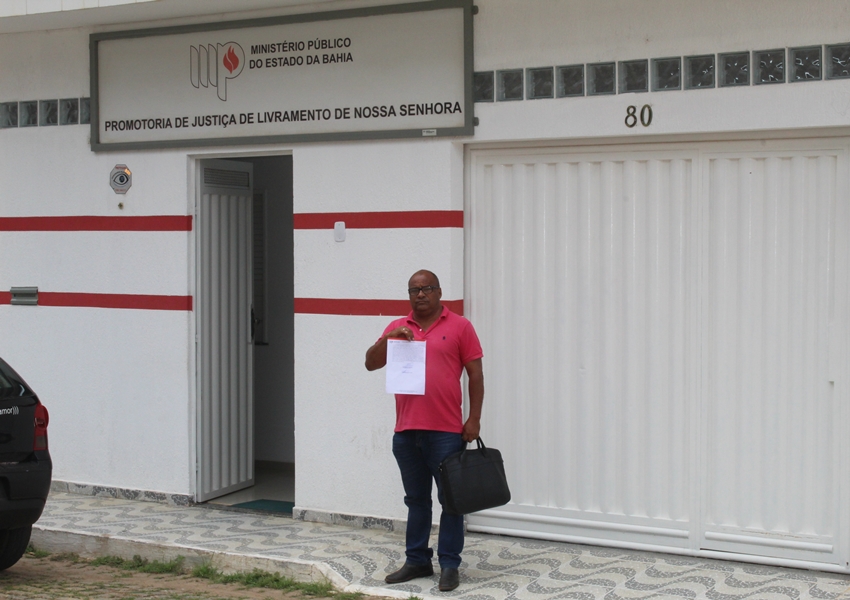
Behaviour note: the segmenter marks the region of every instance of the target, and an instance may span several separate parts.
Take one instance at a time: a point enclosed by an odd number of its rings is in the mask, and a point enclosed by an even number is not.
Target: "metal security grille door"
[[[848,216],[846,150],[803,150],[815,143],[798,141],[779,152],[721,152],[723,144],[694,144],[632,150],[483,150],[470,152],[465,306],[482,339],[487,357],[487,404],[481,429],[490,444],[503,450],[514,499],[508,506],[469,516],[470,530],[706,555],[722,553],[844,566],[848,557],[840,507],[848,461],[840,461],[847,419],[846,386],[835,388],[829,365],[843,364],[834,339],[846,337],[845,302],[847,258],[840,250]]]
[[[830,324],[835,296],[835,222],[838,199],[847,202],[846,189],[838,174],[845,158],[841,152],[797,152],[709,154],[704,163],[709,223],[705,344],[706,359],[705,458],[704,548],[823,562],[838,562],[838,493],[839,442],[848,432],[839,428],[841,414],[829,375]]]
[[[253,353],[251,319],[252,278],[252,165],[238,162],[205,160],[201,163],[199,187],[200,191],[197,229],[199,238],[198,250],[197,341],[199,395],[197,407],[197,501],[205,501],[253,485],[254,471],[253,444]]]

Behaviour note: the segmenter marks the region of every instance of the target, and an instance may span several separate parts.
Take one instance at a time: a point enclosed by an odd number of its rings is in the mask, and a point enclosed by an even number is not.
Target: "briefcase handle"
[[[477,449],[482,451],[482,453],[485,457],[487,454],[487,449],[483,442],[482,438],[479,436],[475,441],[477,445]],[[468,448],[468,444],[472,442],[467,442],[467,446],[464,448],[463,453],[464,451],[465,453]]]

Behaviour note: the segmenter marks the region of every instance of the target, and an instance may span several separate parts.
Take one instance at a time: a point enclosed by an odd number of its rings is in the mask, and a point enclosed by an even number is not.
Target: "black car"
[[[48,449],[47,435],[48,413],[35,394],[22,379],[7,363],[0,359],[0,571],[8,568],[18,561],[28,546],[33,525],[41,516],[51,484],[52,464]]]

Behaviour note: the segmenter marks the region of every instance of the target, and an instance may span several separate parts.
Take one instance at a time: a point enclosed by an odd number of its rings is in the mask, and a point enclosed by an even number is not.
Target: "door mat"
[[[237,508],[262,511],[267,512],[282,513],[291,515],[294,507],[294,502],[260,499],[231,505],[233,508]]]

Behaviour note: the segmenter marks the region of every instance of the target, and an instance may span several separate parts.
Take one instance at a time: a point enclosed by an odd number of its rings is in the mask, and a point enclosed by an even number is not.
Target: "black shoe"
[[[429,577],[435,573],[431,564],[417,565],[413,565],[405,563],[402,568],[393,573],[389,574],[385,578],[386,583],[392,584],[406,582],[416,578]]]
[[[438,589],[445,592],[454,590],[459,584],[459,572],[457,568],[442,568],[440,578]]]

